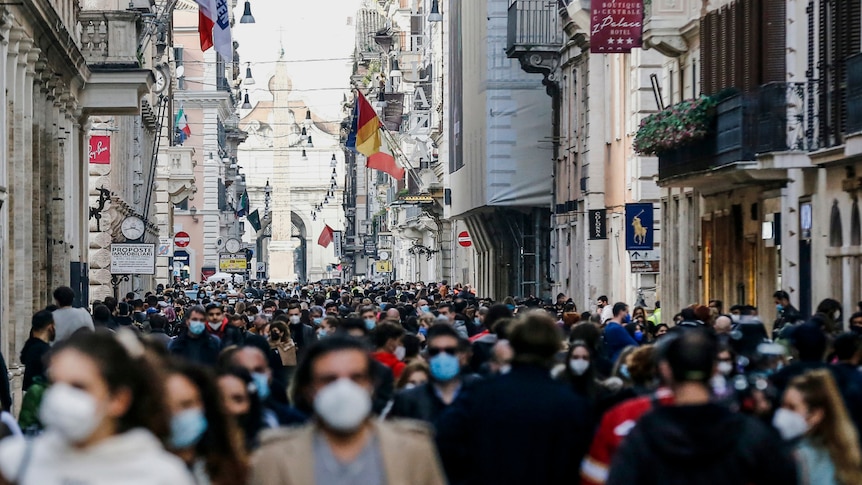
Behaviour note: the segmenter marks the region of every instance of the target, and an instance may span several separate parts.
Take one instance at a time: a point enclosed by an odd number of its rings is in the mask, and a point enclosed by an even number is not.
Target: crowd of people
[[[13,410],[8,380],[0,388],[0,435],[0,482],[24,485],[115,484],[275,485],[280,484],[586,484],[862,484],[862,371],[862,307],[844,322],[838,301],[824,300],[813,316],[802,316],[782,290],[774,294],[779,319],[767,327],[752,306],[736,305],[725,311],[721,301],[687,307],[665,321],[658,301],[652,310],[598,297],[592,311],[580,313],[571,299],[507,298],[499,302],[477,296],[471,286],[443,283],[353,283],[345,285],[196,285],[191,288],[158,288],[150,293],[94,302],[90,309],[73,308],[74,292],[65,286],[54,290],[55,305],[33,314],[30,336],[20,353],[24,394],[20,409]]]

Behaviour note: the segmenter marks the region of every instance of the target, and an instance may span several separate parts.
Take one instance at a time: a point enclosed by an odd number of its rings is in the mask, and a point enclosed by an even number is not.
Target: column
[[[32,299],[34,308],[42,308],[49,303],[47,298],[46,241],[46,217],[50,198],[45,196],[49,188],[42,165],[46,155],[46,147],[50,142],[46,137],[45,119],[46,115],[46,96],[48,91],[46,85],[48,73],[46,59],[40,55],[34,65],[33,145],[32,184],[33,189],[31,220],[33,271],[32,279],[33,283]]]
[[[65,88],[61,81],[57,80],[53,86],[53,105],[50,111],[50,119],[52,124],[51,137],[51,152],[49,172],[51,176],[51,221],[49,225],[50,251],[49,259],[51,266],[51,288],[68,284],[68,255],[66,249],[66,234],[65,230],[67,217],[66,206],[67,191],[65,189],[71,181],[67,180],[68,169],[65,164],[65,147],[67,134],[64,129],[64,116],[61,112],[62,98],[65,94]]]
[[[23,29],[13,27],[10,32],[9,43],[9,53],[6,64],[7,118],[8,122],[6,131],[7,145],[7,172],[8,192],[6,205],[8,213],[7,227],[8,233],[7,257],[9,261],[6,274],[7,278],[6,288],[9,294],[9,300],[7,320],[11,319],[11,325],[7,325],[7,341],[13,345],[12,349],[20,349],[21,347],[17,322],[22,318],[20,304],[23,293],[19,288],[18,281],[21,269],[17,261],[23,257],[21,245],[23,240],[20,235],[21,205],[20,193],[17,186],[20,181],[17,175],[18,169],[23,162],[22,148],[23,116],[23,70],[19,64],[21,41],[23,34]]]
[[[6,134],[8,133],[7,122],[7,98],[5,89],[0,89],[0,189],[4,198],[9,184],[7,179],[8,147]],[[9,263],[10,261],[8,247],[8,202],[4,202],[0,216],[0,288],[8,288]],[[0,15],[0,80],[7,82],[7,59],[9,47],[12,16],[3,11]],[[11,344],[8,325],[1,325],[0,330],[0,348],[5,356],[10,356],[14,353]],[[10,314],[9,309],[9,292],[0,290],[0,321],[6,321],[6,316]]]
[[[15,184],[11,189],[17,192],[13,209],[16,217],[13,223],[15,227],[15,279],[18,323],[17,342],[22,346],[26,340],[30,324],[29,317],[34,313],[33,304],[33,233],[32,229],[33,203],[33,190],[32,169],[34,156],[33,151],[33,104],[34,62],[38,55],[38,49],[33,49],[33,41],[28,38],[20,40],[18,62],[18,76],[20,84],[20,105],[22,122],[20,128],[20,156],[16,157]]]

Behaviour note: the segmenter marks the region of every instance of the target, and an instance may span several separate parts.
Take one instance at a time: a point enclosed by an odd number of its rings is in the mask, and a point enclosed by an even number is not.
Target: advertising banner
[[[116,274],[123,275],[127,274],[146,275],[155,275],[156,249],[156,244],[111,244],[110,248],[111,254],[111,274]]]
[[[606,220],[607,222],[606,209],[600,209],[598,210],[592,210],[588,211],[588,224],[590,229],[589,238],[591,240],[602,240],[607,239],[607,227]]]
[[[245,273],[247,269],[247,261],[245,255],[241,254],[220,254],[219,271],[227,273]]]
[[[89,140],[89,163],[94,164],[110,164],[110,136],[91,136]]]
[[[591,20],[590,53],[629,53],[633,47],[642,47],[642,27],[644,15],[643,0],[593,0],[592,5]]]
[[[626,218],[626,225],[625,229],[626,237],[626,251],[633,251],[652,250],[654,246],[654,222],[653,205],[650,203],[637,203],[633,204],[626,204],[625,214]]]

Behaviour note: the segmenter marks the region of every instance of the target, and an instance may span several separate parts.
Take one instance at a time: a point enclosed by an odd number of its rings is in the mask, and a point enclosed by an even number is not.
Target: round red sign
[[[182,248],[188,247],[190,243],[190,237],[188,233],[184,232],[179,232],[175,234],[174,241],[176,246]]]
[[[468,247],[472,246],[472,240],[468,232],[466,231],[461,231],[458,235],[458,242],[460,246],[464,247]]]

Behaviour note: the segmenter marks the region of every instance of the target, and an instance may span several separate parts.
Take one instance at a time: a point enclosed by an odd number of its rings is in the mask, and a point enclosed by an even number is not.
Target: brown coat
[[[422,423],[411,421],[391,421],[381,422],[374,420],[373,428],[380,445],[386,483],[394,485],[445,485],[446,483],[429,428]],[[263,434],[260,449],[252,456],[252,474],[251,485],[316,485],[314,474],[313,438],[318,428],[313,424],[299,428],[274,430]]]

